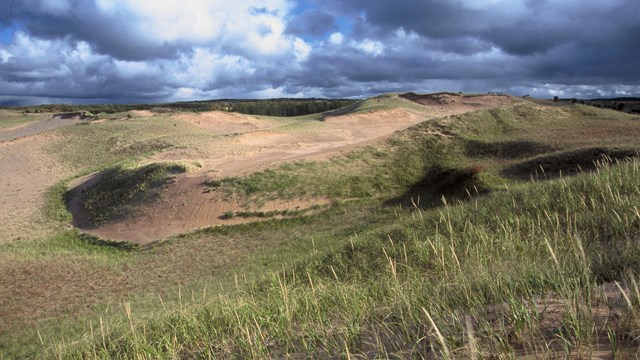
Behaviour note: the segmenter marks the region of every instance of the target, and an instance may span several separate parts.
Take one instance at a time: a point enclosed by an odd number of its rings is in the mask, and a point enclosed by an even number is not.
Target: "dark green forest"
[[[21,107],[14,108],[28,113],[51,112],[65,112],[88,111],[95,114],[102,113],[114,113],[137,110],[172,111],[176,110],[197,112],[212,111],[220,111],[235,112],[252,115],[281,116],[285,117],[300,116],[334,110],[352,104],[359,100],[341,99],[323,99],[313,98],[301,99],[282,98],[278,99],[253,100],[235,99],[229,99],[183,102],[155,104],[111,104],[77,105],[57,104]]]

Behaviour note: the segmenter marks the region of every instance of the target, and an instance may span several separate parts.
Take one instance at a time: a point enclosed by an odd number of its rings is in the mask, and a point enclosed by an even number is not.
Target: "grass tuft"
[[[188,166],[182,163],[154,163],[142,166],[125,163],[103,171],[98,182],[87,190],[83,197],[83,205],[88,212],[92,221],[97,225],[102,225],[115,218],[127,216],[140,209],[142,205],[158,199],[161,195],[163,188],[171,178],[178,174],[189,171]]]

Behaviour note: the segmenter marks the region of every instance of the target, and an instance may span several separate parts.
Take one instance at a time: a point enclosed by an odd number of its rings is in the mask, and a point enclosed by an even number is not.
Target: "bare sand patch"
[[[94,227],[82,206],[80,193],[99,180],[100,174],[93,174],[75,181],[70,186],[75,195],[68,206],[74,214],[74,225],[90,233],[107,239],[143,243],[148,243],[153,241],[204,227],[252,222],[259,220],[259,216],[252,216],[251,213],[262,213],[304,210],[317,205],[325,205],[329,203],[329,199],[279,199],[263,201],[259,204],[245,204],[227,198],[225,194],[206,185],[205,180],[212,178],[206,174],[187,174],[171,184],[168,190],[169,196],[165,196],[151,206],[141,215],[113,221],[104,226]],[[240,213],[245,216],[235,216]]]
[[[174,115],[173,118],[192,124],[210,132],[217,134],[224,134],[251,131],[259,129],[265,129],[272,128],[279,125],[277,122],[271,121],[253,116],[236,113],[231,113],[220,111],[213,111],[209,112],[187,114],[183,113]]]
[[[153,116],[155,115],[152,111],[146,110],[132,110],[127,113],[134,117],[144,118]]]
[[[2,228],[0,232],[0,242],[43,236],[51,232],[43,218],[40,210],[44,204],[43,194],[48,188],[68,175],[68,171],[44,151],[44,146],[55,139],[55,134],[48,133],[30,136],[7,142],[0,142],[0,168],[2,172],[0,179],[0,221]]]
[[[430,108],[441,108],[456,112],[459,111],[469,111],[493,108],[510,104],[514,102],[515,98],[509,96],[497,94],[463,94],[445,93],[426,94],[406,93],[399,96]]]

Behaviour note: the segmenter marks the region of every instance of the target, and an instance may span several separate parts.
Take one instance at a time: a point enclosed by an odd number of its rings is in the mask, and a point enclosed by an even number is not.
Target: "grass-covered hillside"
[[[599,358],[624,359],[635,356],[640,345],[640,289],[637,282],[640,271],[640,162],[636,159],[640,145],[640,117],[582,105],[552,106],[520,100],[508,106],[434,119],[324,160],[297,161],[213,182],[216,190],[234,201],[250,203],[304,197],[330,199],[331,205],[312,212],[252,223],[205,228],[148,245],[136,246],[99,239],[70,228],[64,201],[68,180],[49,189],[44,215],[55,230],[54,236],[0,245],[0,280],[6,290],[0,296],[0,357],[189,359],[226,358]],[[188,169],[180,163],[147,163],[142,160],[166,149],[205,157],[238,142],[231,137],[198,134],[188,125],[159,117],[155,121],[168,132],[146,132],[144,119],[63,129],[49,149],[78,176],[100,169],[108,181],[88,192],[101,216],[132,199],[143,208],[146,200],[121,188],[161,189],[166,180]],[[403,108],[418,114],[425,107],[394,95],[353,105],[343,113]],[[304,121],[324,121],[320,115],[317,119],[289,120],[268,119],[287,129],[304,126]],[[94,133],[92,147],[80,151],[87,132]],[[137,165],[119,163],[133,157]]]

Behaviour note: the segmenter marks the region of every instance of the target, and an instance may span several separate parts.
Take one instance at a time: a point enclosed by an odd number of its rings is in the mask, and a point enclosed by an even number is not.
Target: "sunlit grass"
[[[0,109],[0,130],[10,128],[29,123],[30,122],[43,120],[47,118],[50,114],[29,114],[22,112],[11,110],[4,110]]]
[[[640,175],[638,162],[603,163],[591,173],[546,180],[544,176],[525,181],[504,177],[503,169],[543,156],[560,156],[566,152],[597,146],[608,148],[618,140],[628,149],[637,148],[637,117],[584,107],[552,108],[526,104],[507,109],[478,112],[422,123],[383,142],[322,162],[292,163],[244,177],[217,180],[211,183],[231,196],[255,202],[261,199],[319,196],[337,200],[332,207],[317,213],[252,224],[204,229],[151,246],[127,248],[104,243],[63,228],[69,219],[61,199],[66,182],[51,190],[47,217],[62,230],[53,238],[0,247],[2,269],[59,273],[79,296],[86,295],[88,301],[36,303],[52,312],[53,319],[37,324],[38,333],[22,329],[20,339],[4,335],[1,340],[7,355],[40,353],[59,358],[244,358],[307,357],[430,358],[434,357],[487,358],[586,356],[600,350],[624,359],[637,347],[640,298],[636,283],[640,267],[639,226]],[[151,119],[127,119],[69,129],[62,133],[67,142],[78,138],[78,144],[56,144],[51,151],[69,155],[67,162],[79,171],[100,170],[132,157],[137,159],[186,144],[199,147],[215,137],[193,134],[193,127],[160,117]],[[392,105],[373,99],[358,105],[361,111]],[[293,120],[283,130],[295,132],[304,127]],[[469,173],[469,182],[457,182],[457,175]],[[73,319],[73,305],[83,309]],[[436,192],[429,181],[441,181]],[[616,280],[627,297],[616,289]],[[451,190],[452,184],[465,185]]]
[[[151,319],[137,318],[135,310],[125,310],[126,317],[122,323],[108,325],[116,332],[102,333],[94,324],[91,337],[67,347],[49,349],[67,356],[127,357],[145,354],[152,357],[192,356],[275,357],[302,354],[321,357],[335,354],[382,357],[394,354],[420,358],[453,354],[464,357],[474,352],[488,356],[507,357],[525,353],[537,356],[560,356],[571,353],[587,353],[598,349],[600,336],[619,328],[620,322],[611,323],[613,312],[636,314],[638,309],[630,299],[629,306],[610,308],[610,314],[603,317],[594,313],[606,308],[606,298],[600,295],[599,284],[612,280],[631,281],[626,274],[640,271],[640,249],[636,244],[640,220],[637,205],[640,198],[640,163],[632,162],[613,167],[606,165],[594,174],[522,186],[488,196],[431,210],[416,209],[409,214],[399,216],[391,223],[344,239],[341,247],[314,255],[287,271],[279,273],[233,296],[220,295]],[[621,354],[635,344],[616,336]],[[473,331],[475,344],[470,348],[469,331]]]

